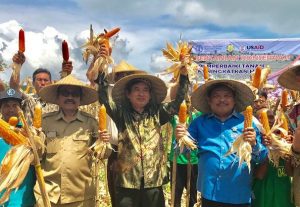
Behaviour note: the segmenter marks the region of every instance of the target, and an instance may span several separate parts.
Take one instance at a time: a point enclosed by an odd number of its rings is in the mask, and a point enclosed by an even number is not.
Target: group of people
[[[18,111],[21,107],[27,115],[27,122],[31,124],[34,104],[41,103],[43,110],[42,131],[45,136],[45,149],[40,155],[41,164],[47,194],[53,207],[91,207],[96,205],[96,183],[93,168],[94,160],[88,150],[98,139],[111,143],[113,150],[108,158],[107,173],[112,206],[121,207],[162,207],[166,205],[162,186],[168,182],[168,174],[165,170],[166,158],[162,126],[172,122],[173,130],[173,138],[170,156],[171,166],[176,162],[176,175],[172,174],[178,182],[173,183],[175,190],[174,206],[181,206],[181,194],[190,176],[190,199],[189,206],[193,206],[197,201],[197,191],[201,192],[201,206],[206,207],[293,206],[291,200],[279,193],[274,189],[287,189],[290,183],[283,187],[283,183],[267,184],[274,181],[278,171],[268,159],[268,138],[260,129],[257,119],[253,120],[251,127],[244,128],[244,116],[241,112],[248,106],[254,106],[259,119],[259,110],[267,107],[267,95],[259,94],[257,98],[249,86],[239,81],[227,79],[206,81],[190,94],[189,81],[187,67],[181,66],[176,95],[170,101],[164,101],[167,95],[167,86],[160,78],[122,62],[116,67],[114,72],[108,75],[100,72],[94,83],[98,85],[97,90],[69,74],[52,84],[51,73],[46,69],[38,69],[33,74],[33,85],[36,91],[35,95],[23,94],[20,89],[19,76],[11,78],[9,87],[0,93],[0,106],[2,117],[7,122],[11,116],[18,116]],[[4,206],[44,206],[39,186],[35,184],[34,168],[31,167],[18,191],[12,193],[9,201]],[[294,133],[290,138],[292,155],[288,160],[282,160],[280,171],[285,178],[285,183],[289,181],[290,171],[297,170],[300,155],[300,129],[295,124]],[[251,145],[251,169],[244,163],[240,163],[235,153],[225,156],[236,139],[243,134],[243,140]],[[99,130],[97,121],[94,116],[81,110],[80,106],[92,104],[97,101],[106,107],[108,118],[106,130]],[[300,74],[300,67],[293,67],[281,76],[287,81],[280,82],[284,88],[300,90],[300,85],[297,81],[290,85],[291,79]],[[189,132],[197,146],[197,150],[184,149],[182,155],[177,155],[176,143]],[[181,102],[185,101],[190,104],[188,116],[188,127],[178,123],[177,116]],[[10,146],[0,139],[1,150],[0,159],[4,157]],[[14,56],[13,61],[18,64],[23,64],[26,58],[19,53]],[[71,61],[63,64],[63,70],[71,73],[72,69]],[[101,46],[99,54],[107,55],[110,50]],[[297,124],[300,113],[294,116]],[[187,177],[188,167],[191,174]],[[17,127],[22,127],[21,121]],[[270,186],[266,190],[265,185]]]

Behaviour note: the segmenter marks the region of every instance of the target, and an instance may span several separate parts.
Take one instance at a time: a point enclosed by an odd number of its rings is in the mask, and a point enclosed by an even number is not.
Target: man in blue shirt
[[[245,207],[250,206],[251,198],[251,174],[245,162],[239,167],[239,160],[235,153],[225,157],[225,155],[228,151],[237,137],[243,134],[244,140],[249,142],[252,147],[252,162],[261,162],[267,155],[267,150],[261,143],[261,138],[258,130],[256,126],[244,129],[244,116],[238,112],[244,111],[247,106],[252,104],[254,99],[254,95],[249,87],[241,82],[230,80],[214,80],[206,83],[198,88],[192,95],[192,105],[198,110],[203,112],[204,114],[193,121],[189,127],[189,132],[192,137],[196,139],[199,153],[197,189],[202,193],[202,207],[226,207],[232,206]],[[186,129],[179,125],[176,129],[177,138],[182,136]]]
[[[34,168],[35,167],[31,166],[25,178],[17,191],[11,192],[9,201],[4,204],[4,207],[33,207],[35,203],[35,200],[33,192],[33,188],[36,180],[35,175]],[[17,108],[21,106],[22,97],[21,93],[10,88],[0,93],[0,110],[2,115],[2,119],[8,122],[9,118],[13,116],[19,117],[18,116]],[[1,162],[11,147],[0,137],[0,162]],[[0,197],[1,197],[3,192],[0,192]]]

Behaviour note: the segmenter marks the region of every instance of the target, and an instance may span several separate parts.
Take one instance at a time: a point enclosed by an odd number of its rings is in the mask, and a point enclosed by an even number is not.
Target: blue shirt
[[[34,198],[33,188],[35,184],[36,179],[35,175],[35,171],[33,166],[30,166],[29,170],[25,178],[17,191],[14,190],[11,192],[9,201],[4,204],[4,207],[30,207],[34,206],[35,202],[35,196]],[[6,143],[1,137],[0,139],[0,161],[1,163],[3,159],[11,147],[11,146]],[[0,194],[0,198],[2,196],[1,192]]]
[[[198,173],[197,188],[205,199],[226,203],[237,204],[251,203],[251,178],[252,176],[245,162],[239,167],[237,154],[232,154],[228,156],[224,156],[230,148],[235,139],[242,134],[244,126],[244,115],[234,112],[229,118],[223,122],[212,114],[206,114],[199,117],[194,120],[189,127],[189,132],[193,138],[197,140],[199,160],[198,165]],[[256,126],[254,125],[257,137],[256,139],[257,143],[253,148],[252,155],[252,161],[260,162],[266,158],[267,154],[267,150],[261,143],[261,136]]]

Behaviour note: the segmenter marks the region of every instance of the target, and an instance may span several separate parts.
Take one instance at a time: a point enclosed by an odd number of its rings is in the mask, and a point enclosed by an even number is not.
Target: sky
[[[61,43],[64,39],[69,43],[70,57],[74,67],[73,73],[82,80],[86,80],[85,74],[88,67],[82,59],[82,46],[89,36],[89,26],[93,25],[94,33],[99,34],[105,29],[109,30],[119,26],[121,30],[114,42],[112,56],[116,64],[124,59],[131,64],[150,73],[157,73],[166,68],[169,64],[162,55],[161,49],[165,47],[167,42],[174,44],[180,39],[185,40],[228,39],[235,39],[264,38],[268,39],[279,38],[300,38],[300,11],[300,1],[296,0],[283,1],[279,0],[228,0],[224,1],[218,0],[143,0],[112,0],[106,1],[98,0],[0,0],[0,58],[9,66],[12,62],[11,58],[18,50],[18,32],[21,28],[25,31],[26,47],[25,55],[26,61],[22,68],[21,79],[31,75],[34,70],[39,67],[47,68],[52,72],[54,79],[58,79],[62,64]],[[4,72],[0,72],[0,79],[8,80],[12,70],[8,67]]]

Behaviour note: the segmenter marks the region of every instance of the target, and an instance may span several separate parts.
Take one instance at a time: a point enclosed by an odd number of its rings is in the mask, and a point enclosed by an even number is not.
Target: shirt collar
[[[232,110],[234,111],[228,116],[226,120],[231,118],[232,117],[238,118],[239,116],[238,112],[236,110]],[[209,113],[207,117],[210,118],[214,117],[217,118],[218,118],[215,114],[211,112],[212,113]]]
[[[76,119],[77,119],[82,122],[86,121],[85,120],[85,118],[79,110],[78,110],[76,114]],[[56,115],[55,120],[58,120],[63,119],[64,115],[62,111],[63,110],[59,110],[59,113]]]

